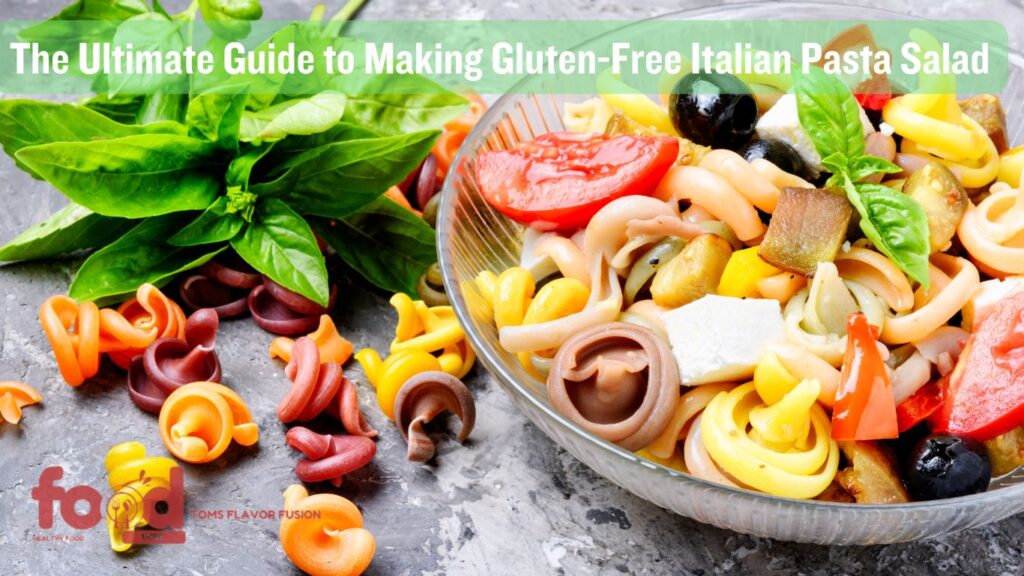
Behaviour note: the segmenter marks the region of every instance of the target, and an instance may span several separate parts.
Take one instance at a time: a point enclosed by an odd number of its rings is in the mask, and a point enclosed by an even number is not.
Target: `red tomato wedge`
[[[1024,291],[1018,291],[1000,300],[990,314],[969,338],[952,374],[942,408],[936,419],[939,430],[970,437],[982,441],[1001,435],[1024,423]]]
[[[895,402],[885,365],[877,346],[877,328],[870,325],[866,316],[860,312],[849,315],[847,328],[848,340],[833,412],[832,427],[832,438],[838,441],[859,440],[873,440],[895,438],[899,435]]]
[[[940,409],[943,403],[943,389],[941,383],[929,383],[922,387],[909,398],[898,405],[896,409],[899,433],[903,433],[925,420]]]
[[[489,204],[513,220],[541,230],[571,230],[585,227],[594,214],[609,202],[627,195],[650,195],[678,156],[679,142],[675,137],[589,134],[556,132],[543,135],[530,142],[524,142],[509,150],[483,152],[476,160],[476,174],[481,192]]]

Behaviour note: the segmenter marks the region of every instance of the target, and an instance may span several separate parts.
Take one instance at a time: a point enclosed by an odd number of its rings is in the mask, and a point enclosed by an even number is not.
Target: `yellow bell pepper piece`
[[[754,377],[755,388],[764,403],[768,405],[774,405],[799,384],[799,380],[786,369],[776,354],[769,352],[764,355],[755,368]]]
[[[622,81],[608,70],[598,76],[597,83],[597,88],[600,95],[612,108],[616,108],[637,122],[667,135],[673,135],[677,134],[666,109],[646,96]]]
[[[717,290],[719,295],[739,298],[754,297],[758,296],[757,285],[759,281],[781,273],[781,270],[767,263],[758,256],[759,245],[733,252],[727,263]]]

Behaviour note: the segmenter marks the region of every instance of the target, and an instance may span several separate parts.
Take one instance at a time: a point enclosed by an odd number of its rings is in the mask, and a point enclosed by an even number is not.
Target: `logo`
[[[146,476],[145,470],[140,470],[138,479],[119,487],[106,503],[105,510],[112,534],[119,533],[122,541],[127,544],[179,544],[185,542],[183,473],[179,466],[170,470],[169,483]],[[79,530],[91,529],[103,519],[103,498],[100,492],[88,485],[80,485],[65,489],[56,483],[63,478],[64,470],[59,466],[45,468],[40,475],[38,485],[31,490],[31,497],[38,502],[39,528],[53,529],[55,514],[59,511],[60,517],[69,527]],[[78,503],[84,503],[88,506],[80,512]]]

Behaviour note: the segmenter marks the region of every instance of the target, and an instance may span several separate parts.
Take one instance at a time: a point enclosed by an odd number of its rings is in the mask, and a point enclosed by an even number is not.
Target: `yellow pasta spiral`
[[[830,438],[830,419],[817,401],[821,386],[814,380],[804,380],[773,405],[766,405],[759,396],[752,382],[716,396],[703,412],[700,422],[700,431],[704,445],[713,460],[724,472],[748,486],[773,495],[795,498],[812,498],[823,492],[834,478],[838,468],[839,452],[837,443]]]
[[[454,312],[450,306],[439,306],[429,307],[422,301],[414,301],[405,293],[397,293],[391,298],[390,302],[398,314],[398,322],[396,326],[396,335],[390,346],[390,353],[412,350],[419,350],[429,353],[440,353],[438,358],[444,371],[454,375],[458,378],[464,377],[472,367],[475,361],[475,353],[469,344]]]
[[[964,185],[969,188],[981,187],[995,180],[999,172],[999,153],[983,127],[960,110],[955,94],[912,94],[892,99],[884,108],[883,119],[899,134],[904,137],[902,152],[933,157],[958,172]]]
[[[498,327],[537,324],[557,320],[581,311],[585,308],[591,292],[585,284],[574,278],[558,278],[547,283],[534,296],[535,286],[533,279],[528,271],[518,266],[507,270],[497,277],[480,274],[477,279],[478,286],[493,308],[495,321]],[[534,376],[543,379],[543,375],[536,370],[533,354],[550,359],[556,350],[542,350],[535,352],[519,352],[517,356],[523,366]]]
[[[991,194],[976,206],[970,205],[958,228],[958,237],[973,259],[994,276],[1003,276],[1013,274],[1024,274],[1024,188],[1014,189],[1002,182],[992,187]]]
[[[116,445],[109,450],[105,459],[105,466],[109,474],[108,483],[116,493],[108,500],[106,514],[111,546],[114,551],[121,552],[128,550],[132,545],[132,540],[125,540],[125,533],[147,525],[145,514],[145,499],[148,493],[158,488],[166,490],[171,486],[171,471],[179,466],[170,458],[154,456],[147,456],[145,447],[140,442],[132,441]]]

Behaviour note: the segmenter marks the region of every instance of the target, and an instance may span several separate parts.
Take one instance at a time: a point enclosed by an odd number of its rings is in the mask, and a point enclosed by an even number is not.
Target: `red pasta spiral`
[[[303,453],[306,458],[297,463],[295,470],[297,477],[304,482],[315,482],[330,481],[332,485],[339,487],[345,475],[355,471],[372,461],[376,452],[376,444],[371,440],[363,436],[322,435],[300,426],[290,428],[286,435],[286,440],[289,446]]]
[[[291,358],[285,369],[287,375],[292,382],[292,387],[280,401],[276,412],[281,422],[309,421],[326,411],[339,419],[347,432],[354,436],[374,437],[378,434],[367,422],[359,409],[357,390],[352,382],[344,377],[341,366],[335,362],[320,363],[319,348],[309,336],[297,339],[291,351]]]
[[[180,285],[179,292],[186,305],[192,309],[212,308],[221,319],[240,317],[248,313],[261,328],[276,335],[291,336],[310,332],[316,328],[321,314],[332,309],[336,294],[336,287],[332,286],[329,305],[325,307],[280,285],[257,272],[242,260],[236,257],[213,260],[200,268],[198,273],[188,277]]]
[[[243,316],[248,312],[248,296],[251,290],[262,283],[262,276],[237,256],[230,259],[224,258],[209,262],[201,267],[197,273],[186,278],[180,285],[179,292],[183,302],[191,309],[210,308],[217,312],[219,318],[231,318]]]
[[[252,290],[248,297],[248,306],[255,322],[266,331],[274,334],[288,336],[308,333],[316,329],[321,315],[329,311],[333,306],[336,295],[336,287],[332,286],[328,306],[324,307],[303,296],[285,288],[268,278],[264,277],[263,284]]]
[[[199,309],[186,320],[184,339],[170,337],[158,339],[146,348],[145,352],[132,361],[128,370],[128,389],[130,397],[139,408],[150,413],[158,414],[167,396],[185,384],[202,381],[219,383],[221,379],[221,366],[214,348],[219,324],[218,315],[213,309]]]

